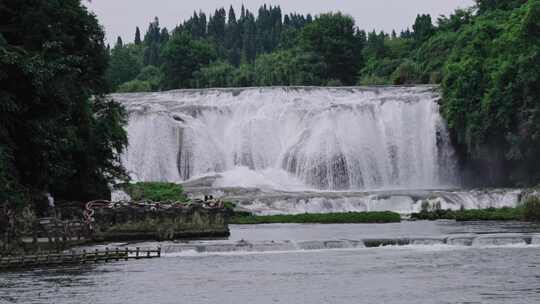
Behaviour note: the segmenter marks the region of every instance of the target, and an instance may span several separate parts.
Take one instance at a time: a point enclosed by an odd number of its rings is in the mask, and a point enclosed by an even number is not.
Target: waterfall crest
[[[153,93],[117,94],[112,97],[125,105],[129,113],[128,135],[129,147],[123,157],[124,164],[135,180],[179,182],[207,175],[218,175],[220,186],[239,186],[329,190],[342,190],[438,188],[456,185],[454,151],[449,142],[447,128],[439,113],[438,92],[432,87],[416,87],[330,88],[311,88],[307,87],[187,90]]]

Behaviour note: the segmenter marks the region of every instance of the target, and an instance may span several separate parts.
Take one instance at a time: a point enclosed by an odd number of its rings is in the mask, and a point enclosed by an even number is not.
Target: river
[[[196,241],[188,243],[142,243],[137,246],[162,246],[164,253],[162,259],[142,260],[75,267],[4,273],[0,275],[0,303],[109,303],[367,303],[540,303],[540,226],[520,223],[457,223],[450,221],[426,222],[421,221],[391,224],[319,225],[278,225],[232,226],[230,240]],[[414,245],[365,248],[357,244],[368,238],[409,238]],[[472,239],[472,243],[467,245],[447,241],[461,237]],[[448,244],[439,243],[440,238],[446,240]]]

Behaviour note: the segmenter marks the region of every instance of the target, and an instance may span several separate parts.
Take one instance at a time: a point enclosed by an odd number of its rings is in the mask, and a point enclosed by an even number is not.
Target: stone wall
[[[227,212],[223,209],[210,209],[195,205],[190,207],[161,209],[130,206],[123,206],[116,208],[103,208],[95,210],[93,226],[93,238],[97,241],[118,241],[141,240],[171,240],[185,238],[198,238],[225,237],[229,236],[229,232],[227,220]]]

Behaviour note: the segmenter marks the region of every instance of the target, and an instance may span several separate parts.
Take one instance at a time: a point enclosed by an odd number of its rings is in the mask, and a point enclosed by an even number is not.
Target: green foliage
[[[361,65],[361,57],[362,41],[357,34],[354,20],[351,16],[346,16],[340,13],[327,13],[319,16],[310,24],[305,27],[301,34],[300,42],[303,49],[308,52],[312,52],[321,57],[326,66],[326,73],[329,79],[334,79],[339,80],[346,85],[352,85],[356,83],[356,77],[358,70]]]
[[[432,20],[430,15],[422,14],[424,15],[418,15],[413,26],[413,30],[414,32],[413,36],[415,40],[417,43],[421,43],[425,41],[431,37],[434,33],[435,32],[435,28],[432,23]]]
[[[195,73],[201,69],[204,65],[208,65],[215,57],[215,52],[209,43],[199,40],[194,40],[188,33],[181,31],[176,31],[169,42],[165,47],[162,54],[164,78],[163,86],[168,89],[185,88],[190,87]]]
[[[142,49],[138,46],[132,44],[125,46],[117,44],[111,52],[109,67],[107,71],[107,78],[113,90],[117,89],[119,85],[134,79],[140,72],[142,67],[141,54],[142,56]]]
[[[149,92],[153,90],[152,88],[152,84],[148,81],[144,81],[136,79],[137,80],[132,80],[124,83],[117,88],[116,92],[122,93],[139,92]]]
[[[320,223],[324,224],[341,223],[385,223],[400,222],[401,219],[399,214],[392,212],[365,212],[355,213],[352,212],[348,213],[311,214],[287,215],[259,216],[237,216],[232,218],[228,223],[235,224],[262,224],[285,223]]]
[[[321,62],[322,60],[313,53],[304,53],[292,50],[287,50],[259,56],[255,62],[254,66],[255,74],[255,85],[260,86],[291,85],[321,85],[322,83],[325,71],[325,65]]]
[[[443,93],[444,97],[443,112],[450,126],[455,132],[458,144],[463,146],[469,158],[480,163],[490,161],[484,167],[492,163],[502,164],[499,183],[512,183],[531,184],[540,179],[540,164],[537,160],[537,156],[540,152],[540,104],[536,101],[540,99],[540,76],[537,67],[540,63],[540,1],[534,0],[512,11],[497,10],[484,13],[460,30],[452,52],[445,66],[443,85]]]
[[[398,66],[391,76],[393,84],[397,85],[412,84],[417,84],[422,83],[421,76],[420,68],[414,61],[406,60]]]
[[[331,79],[327,81],[326,86],[331,87],[336,87],[343,86],[343,83],[339,80],[333,79]]]
[[[119,86],[115,91],[125,93],[130,92],[146,92],[155,91],[159,89],[163,77],[162,73],[160,69],[151,65],[142,68],[136,79],[124,83]]]
[[[420,213],[415,213],[411,215],[411,219],[424,220],[442,220],[440,219],[463,221],[519,221],[523,219],[523,208],[510,208],[506,207],[504,208],[493,208],[473,210],[466,210],[462,209],[457,211],[436,209],[431,210],[429,209],[422,209]]]
[[[124,176],[117,154],[122,152],[127,140],[123,125],[125,121],[125,111],[117,104],[102,97],[108,91],[105,75],[108,57],[103,41],[104,34],[94,15],[90,14],[81,4],[79,0],[55,1],[23,1],[7,1],[0,6],[0,14],[8,24],[1,27],[3,37],[0,46],[0,136],[2,176],[7,182],[0,191],[8,202],[21,201],[12,194],[17,192],[30,194],[31,198],[42,196],[42,192],[52,192],[53,196],[68,200],[84,200],[109,197],[108,182]]]
[[[528,197],[530,198],[526,199],[522,206],[523,210],[523,218],[527,221],[540,222],[540,198],[538,197]]]
[[[138,201],[169,202],[187,202],[188,200],[181,185],[172,183],[150,182],[141,182],[143,183],[127,184],[121,185],[121,188],[129,194],[133,200]]]
[[[485,13],[494,10],[511,10],[517,8],[523,4],[527,2],[527,0],[475,0],[475,1],[480,13]]]
[[[385,85],[389,84],[387,79],[386,79],[382,77],[371,75],[367,75],[369,76],[365,76],[360,79],[358,84],[361,85],[367,86],[376,85]]]
[[[195,74],[196,87],[203,88],[230,87],[233,83],[234,72],[235,68],[231,65],[222,61],[218,61],[202,68],[197,72]]]
[[[235,87],[246,87],[253,86],[255,80],[255,74],[253,68],[253,66],[248,64],[243,64],[233,71],[232,86]]]
[[[10,208],[17,209],[24,206],[29,200],[28,189],[22,186],[19,181],[14,168],[9,168],[12,166],[13,160],[12,158],[3,147],[0,146],[0,204],[2,205],[7,203]]]

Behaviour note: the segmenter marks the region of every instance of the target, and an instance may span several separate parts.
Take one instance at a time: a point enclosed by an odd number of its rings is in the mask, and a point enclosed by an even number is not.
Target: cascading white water
[[[220,173],[214,184],[220,186],[267,187],[285,189],[347,190],[408,188],[437,188],[454,185],[456,181],[454,153],[449,141],[445,124],[441,118],[437,102],[439,96],[433,87],[386,87],[382,88],[265,88],[188,90],[157,93],[118,94],[113,97],[125,105],[130,115],[128,128],[129,146],[123,158],[126,167],[136,180],[181,182],[195,177]]]

